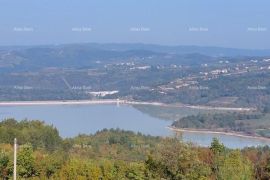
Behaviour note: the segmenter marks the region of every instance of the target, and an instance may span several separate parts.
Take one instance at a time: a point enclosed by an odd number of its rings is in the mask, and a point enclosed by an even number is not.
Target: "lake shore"
[[[248,135],[243,133],[237,132],[228,132],[216,131],[210,130],[204,129],[206,130],[199,129],[183,128],[177,128],[169,126],[170,127],[166,127],[170,130],[176,132],[185,132],[196,133],[213,134],[218,134],[223,135],[234,136],[243,138],[254,139],[266,141],[269,141],[270,143],[270,138],[260,136],[252,135]]]
[[[168,104],[157,102],[149,102],[133,101],[114,99],[104,99],[102,100],[59,100],[39,101],[0,101],[0,106],[21,106],[42,105],[85,105],[106,104],[114,104],[118,105],[122,104],[127,105],[152,105],[156,106],[173,107],[186,108],[195,109],[210,110],[214,110],[235,111],[253,111],[257,109],[253,108],[245,108],[227,107],[223,107],[203,106],[199,105],[195,106],[196,105],[178,104]]]

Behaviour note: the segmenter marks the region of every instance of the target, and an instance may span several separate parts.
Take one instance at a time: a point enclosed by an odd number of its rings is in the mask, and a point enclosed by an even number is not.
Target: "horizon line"
[[[226,49],[245,50],[257,50],[261,51],[270,50],[270,48],[246,48],[234,47],[230,47],[210,45],[202,46],[204,45],[193,45],[175,44],[176,45],[168,44],[151,43],[137,42],[72,42],[68,43],[57,43],[31,44],[12,45],[0,45],[0,48],[15,47],[33,47],[52,46],[57,46],[76,45],[85,45],[89,44],[104,45],[144,45],[148,46],[173,47],[190,47],[209,48],[221,48]]]

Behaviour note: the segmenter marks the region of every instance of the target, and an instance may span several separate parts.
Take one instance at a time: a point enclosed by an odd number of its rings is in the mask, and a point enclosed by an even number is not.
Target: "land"
[[[218,112],[212,113],[206,113],[202,114],[190,115],[180,118],[172,123],[172,128],[179,131],[183,130],[189,130],[194,131],[195,129],[199,131],[206,132],[211,131],[209,132],[222,133],[229,133],[230,135],[237,134],[241,136],[260,137],[269,138],[269,119],[270,115],[265,113],[256,112],[230,112],[216,113]]]
[[[131,105],[141,111],[160,118],[177,121],[192,115],[205,114],[214,114],[226,112],[233,113],[251,112],[255,114],[260,113],[264,114],[261,119],[251,120],[241,120],[243,128],[238,128],[237,132],[257,136],[270,137],[270,125],[269,121],[270,105],[270,50],[246,50],[206,47],[170,46],[161,46],[142,44],[89,44],[73,44],[54,46],[0,47],[0,106],[25,105],[54,105],[77,104],[126,104]],[[227,123],[228,119],[223,119],[213,127],[227,131],[234,131],[234,126],[238,126],[236,118],[226,129],[222,129],[222,122]],[[184,124],[192,126],[185,127],[180,122],[179,128],[188,128],[209,129],[205,123],[195,123],[196,119],[191,121],[195,124]]]
[[[200,129],[184,128],[177,128],[173,127],[169,126],[171,127],[166,127],[172,131],[177,132],[186,132],[197,133],[214,134],[219,134],[224,135],[233,136],[251,139],[258,139],[263,140],[269,142],[270,142],[270,139],[266,137],[259,136],[253,135],[249,135],[244,133],[232,131],[228,132],[222,131],[216,131],[209,129]]]
[[[266,51],[255,51],[215,48],[175,47],[168,47],[148,45],[106,44],[76,44],[72,45],[20,47],[0,47],[0,101],[49,101],[112,99],[118,99],[130,101],[153,102],[159,102],[168,104],[177,103],[187,104],[195,106],[240,107],[265,109],[269,106],[270,94],[269,90],[270,78],[270,59]],[[224,56],[218,56],[217,52],[223,51]],[[186,53],[182,50],[186,48]]]

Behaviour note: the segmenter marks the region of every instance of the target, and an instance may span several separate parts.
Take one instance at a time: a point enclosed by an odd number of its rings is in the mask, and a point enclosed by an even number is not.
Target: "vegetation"
[[[253,112],[240,113],[238,112],[230,112],[226,113],[206,113],[202,114],[200,113],[196,115],[192,115],[180,118],[179,120],[173,122],[171,126],[178,128],[190,128],[206,130],[221,131],[228,131],[241,132],[250,135],[258,135],[266,137],[269,137],[268,130],[269,124],[267,123],[268,119],[268,114]]]
[[[56,128],[49,126],[45,125],[44,122],[38,121],[28,121],[26,120],[18,122],[16,120],[12,119],[8,119],[6,120],[1,122],[0,125],[0,142],[3,143],[7,143],[12,144],[14,140],[15,137],[19,137],[19,140],[20,144],[24,144],[29,143],[33,146],[34,149],[41,148],[52,151],[57,149],[57,148],[61,142],[61,138]]]
[[[229,180],[270,179],[270,147],[247,148],[240,150],[236,150],[228,149],[215,138],[209,148],[199,147],[185,143],[176,138],[165,138],[148,136],[138,133],[116,129],[104,130],[100,131],[93,135],[78,135],[77,137],[66,139],[61,138],[55,128],[47,125],[39,121],[24,121],[18,122],[12,119],[8,119],[0,123],[0,177],[3,179],[11,179],[13,174],[13,153],[12,138],[17,137],[19,142],[17,165],[17,173],[20,179],[61,179],[65,180],[82,179],[104,180],[133,179],[131,180],[166,179],[178,180],[187,179],[222,179]],[[34,139],[35,136],[39,138]]]
[[[190,46],[185,54],[185,48],[180,51],[175,51],[180,47],[164,47],[154,48],[150,45],[139,46],[135,45],[120,45],[113,44],[109,45],[77,44],[72,45],[51,46],[41,47],[37,46],[31,47],[1,47],[0,52],[0,101],[48,100],[76,100],[100,98],[116,98],[128,100],[145,101],[156,101],[166,103],[180,103],[196,105],[203,105],[235,107],[257,107],[262,111],[269,112],[270,89],[269,56],[253,56],[237,57],[233,56],[223,57],[212,56],[211,50],[207,53],[196,48],[192,50]],[[101,97],[90,95],[90,91],[118,91],[118,93]],[[207,54],[199,54],[195,52],[202,52]],[[175,50],[167,50],[171,48]],[[256,63],[252,61],[256,59]]]

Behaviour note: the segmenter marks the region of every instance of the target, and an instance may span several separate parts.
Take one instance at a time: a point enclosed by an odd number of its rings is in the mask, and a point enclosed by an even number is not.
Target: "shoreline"
[[[253,108],[245,108],[223,107],[203,106],[198,105],[198,106],[193,105],[181,104],[167,104],[159,102],[147,102],[133,101],[114,99],[104,99],[102,100],[61,100],[31,101],[0,101],[0,106],[22,106],[43,105],[86,105],[107,104],[111,104],[122,105],[120,104],[127,105],[150,105],[168,107],[174,107],[196,109],[209,110],[213,110],[234,111],[253,111],[257,109]]]
[[[206,130],[199,129],[183,128],[177,128],[169,126],[167,127],[165,127],[174,132],[183,132],[198,133],[211,134],[215,134],[231,136],[245,138],[250,139],[254,139],[268,141],[270,142],[270,138],[260,136],[252,135],[248,135],[243,133],[237,132],[228,132],[216,131],[210,130],[204,129]]]
[[[122,105],[122,101],[112,100],[46,100],[42,101],[0,101],[0,106],[23,106],[40,105],[74,105],[97,104],[114,104],[121,103]]]

